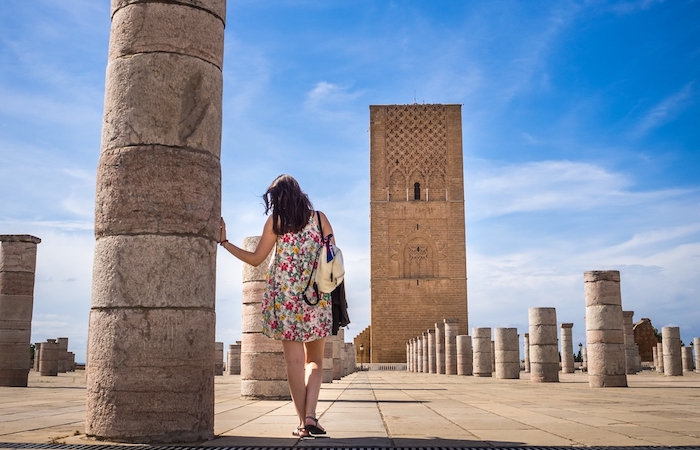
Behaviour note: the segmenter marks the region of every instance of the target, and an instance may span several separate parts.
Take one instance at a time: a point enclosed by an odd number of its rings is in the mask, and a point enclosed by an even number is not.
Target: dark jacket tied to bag
[[[347,326],[350,322],[350,321],[347,309],[347,303],[344,284],[344,280],[331,292],[332,298],[332,314],[333,318],[332,331],[332,335],[337,335],[339,329]]]

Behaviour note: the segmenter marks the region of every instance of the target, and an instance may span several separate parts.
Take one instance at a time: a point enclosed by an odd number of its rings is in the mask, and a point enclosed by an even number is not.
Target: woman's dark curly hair
[[[292,176],[284,174],[277,177],[271,184],[263,196],[265,204],[265,215],[272,209],[273,229],[274,233],[278,235],[286,234],[290,232],[295,233],[300,231],[308,224],[310,217],[313,212],[313,207],[308,197],[301,189],[298,183]]]

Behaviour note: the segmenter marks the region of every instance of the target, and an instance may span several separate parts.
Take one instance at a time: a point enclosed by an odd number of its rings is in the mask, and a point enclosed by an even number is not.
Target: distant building
[[[641,359],[642,362],[653,362],[653,348],[656,348],[658,340],[654,332],[654,328],[649,318],[642,318],[641,320],[633,325],[634,338],[635,342],[638,346]]]
[[[465,224],[461,110],[461,105],[413,104],[409,105],[370,105],[370,204],[371,226],[371,362],[390,363],[406,361],[406,342],[446,318],[459,318],[460,335],[468,332]]]

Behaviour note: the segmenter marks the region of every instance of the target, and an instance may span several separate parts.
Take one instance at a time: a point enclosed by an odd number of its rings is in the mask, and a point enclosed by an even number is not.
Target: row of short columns
[[[68,351],[68,338],[59,338],[57,339],[50,339],[45,342],[35,343],[34,370],[39,372],[40,376],[56,376],[60,373],[75,371],[75,353]]]
[[[641,370],[641,362],[632,330],[633,311],[622,311],[619,271],[590,271],[584,273],[584,281],[586,308],[586,347],[582,349],[582,370],[588,371],[589,387],[627,387],[627,374],[634,374]],[[457,320],[446,319],[407,342],[407,370],[413,372],[483,376],[506,379],[519,378],[520,365],[519,352],[519,337],[515,328],[496,328],[492,342],[490,328],[473,328],[471,336],[465,335],[455,336]],[[561,363],[560,359],[556,311],[554,307],[529,308],[529,333],[524,334],[525,372],[529,372],[531,382],[559,382],[560,364],[562,373],[574,373],[574,349],[572,335],[573,323],[560,323]],[[693,369],[692,349],[681,346],[679,327],[662,327],[662,343],[654,355],[658,370],[669,376],[676,376]],[[696,360],[700,349],[700,338],[695,338]]]

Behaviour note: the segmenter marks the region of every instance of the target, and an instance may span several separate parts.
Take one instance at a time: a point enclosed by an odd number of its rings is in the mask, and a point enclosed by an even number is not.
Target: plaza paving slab
[[[560,374],[560,383],[531,384],[524,372],[518,380],[399,372],[361,371],[322,386],[317,414],[328,435],[300,440],[290,435],[297,421],[290,401],[253,401],[240,399],[240,376],[216,376],[215,417],[215,438],[205,442],[181,445],[207,447],[320,447],[329,448],[506,447],[635,446],[700,447],[700,374],[689,372],[680,377],[666,377],[651,370],[628,376],[628,388],[589,389],[586,373]],[[27,388],[0,387],[0,448],[32,448],[28,444],[62,444],[66,446],[115,444],[84,437],[86,392],[84,371],[77,372],[42,378],[32,371]]]

